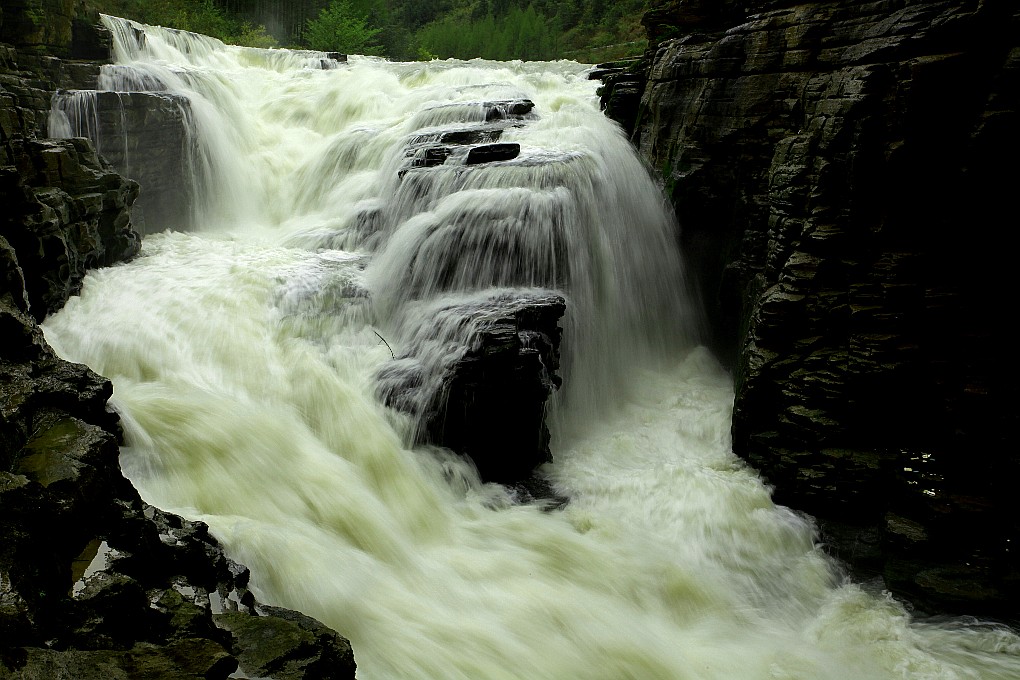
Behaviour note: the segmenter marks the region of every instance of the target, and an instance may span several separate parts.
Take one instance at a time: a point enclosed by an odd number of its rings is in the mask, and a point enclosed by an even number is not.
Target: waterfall
[[[1006,628],[966,620],[915,621],[901,605],[873,588],[848,582],[816,544],[811,520],[771,502],[768,487],[729,450],[730,379],[699,343],[699,316],[686,288],[673,215],[620,130],[600,113],[587,66],[574,63],[466,62],[393,63],[355,55],[343,64],[324,54],[238,48],[201,36],[104,17],[116,38],[117,64],[104,70],[104,86],[157,92],[187,100],[201,177],[193,218],[184,232],[148,218],[142,255],[131,263],[90,273],[80,295],[44,323],[47,338],[60,354],[112,378],[125,432],[121,466],[148,502],[208,523],[232,557],[250,566],[258,598],[315,616],[352,640],[361,678],[672,679],[1016,678],[1020,671],[1020,640]],[[541,471],[570,502],[558,510],[520,501],[508,488],[481,482],[471,464],[444,448],[416,444],[417,412],[389,408],[379,396],[385,376],[408,374],[428,393],[473,343],[495,305],[528,305],[545,295],[564,301],[558,389],[548,405],[553,458]],[[516,427],[511,416],[493,442]]]

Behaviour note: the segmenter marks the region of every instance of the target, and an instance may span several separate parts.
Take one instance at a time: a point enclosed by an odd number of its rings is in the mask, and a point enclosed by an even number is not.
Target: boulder
[[[418,442],[438,444],[470,457],[483,480],[510,484],[527,480],[537,467],[551,459],[545,413],[547,400],[561,383],[558,375],[560,330],[558,323],[565,311],[564,298],[549,290],[529,293],[503,294],[455,303],[445,303],[433,310],[395,361],[382,369],[379,379],[382,396],[389,405],[416,416]]]
[[[499,144],[489,144],[472,147],[468,153],[464,163],[467,165],[474,165],[502,161],[512,160],[516,158],[520,155],[521,149],[520,145],[515,143],[503,143]]]
[[[349,642],[314,619],[293,611],[264,605],[255,608],[255,615],[238,612],[226,612],[215,615],[216,625],[231,633],[241,668],[251,677],[265,677],[277,680],[345,680],[354,677],[354,658]]]

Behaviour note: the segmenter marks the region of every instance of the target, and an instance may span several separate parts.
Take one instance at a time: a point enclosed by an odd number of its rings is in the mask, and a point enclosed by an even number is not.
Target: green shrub
[[[381,50],[376,38],[382,29],[370,27],[365,17],[359,14],[353,9],[349,0],[334,0],[331,4],[321,10],[316,18],[308,20],[303,36],[304,41],[312,50],[337,51],[358,54],[379,54]]]

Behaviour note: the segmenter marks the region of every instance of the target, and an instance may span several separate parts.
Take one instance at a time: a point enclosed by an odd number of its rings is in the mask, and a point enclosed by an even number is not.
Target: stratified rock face
[[[131,227],[129,209],[138,193],[138,184],[117,175],[87,140],[43,140],[36,137],[43,133],[52,92],[56,85],[53,75],[67,72],[61,60],[38,53],[21,65],[20,53],[10,46],[0,45],[0,202],[5,207],[0,218],[0,233],[18,253],[18,265],[24,277],[32,314],[38,321],[62,306],[69,296],[77,293],[87,268],[108,265],[130,258],[140,250],[140,237]],[[2,33],[6,38],[10,27],[43,20],[34,15],[26,16],[24,12],[46,13],[50,8],[46,3],[23,7],[16,4],[5,8]],[[34,42],[27,33],[19,38],[20,49],[44,49],[52,43]],[[65,9],[61,4],[49,19],[55,26],[64,22]],[[73,13],[67,15],[67,41],[71,35],[71,15],[87,20],[87,16]]]
[[[600,80],[605,84],[598,90],[601,108],[607,116],[620,123],[629,137],[634,134],[639,106],[647,81],[649,63],[647,59],[627,59],[600,64],[589,74],[589,79]]]
[[[60,130],[60,136],[86,137],[94,141],[100,154],[120,173],[134,180],[143,188],[133,211],[134,220],[143,234],[167,229],[184,230],[193,228],[193,217],[197,196],[196,175],[200,176],[204,166],[194,133],[190,102],[186,97],[166,92],[73,90],[57,92],[53,100],[53,110],[63,115],[66,128]]]
[[[406,161],[399,171],[402,178],[410,170],[445,165],[476,165],[517,159],[521,152],[520,144],[513,143],[497,143],[505,130],[523,125],[536,117],[533,113],[534,103],[526,99],[505,100],[444,105],[425,110],[418,118],[422,128],[409,138],[405,153]]]
[[[0,11],[0,44],[8,44],[19,50],[21,66],[34,72],[34,77],[48,80],[59,87],[93,87],[102,62],[110,59],[112,41],[109,32],[101,25],[98,12],[85,4],[84,0],[6,0]]]
[[[999,234],[1016,212],[1009,199],[1020,179],[1015,160],[1020,149],[1020,19],[1012,3],[951,0],[867,2],[841,0],[829,2],[672,2],[645,18],[658,40],[636,134],[643,154],[662,172],[680,218],[685,245],[714,319],[716,349],[736,367],[734,447],[776,485],[776,499],[818,515],[826,538],[840,556],[883,571],[889,586],[929,608],[1009,613],[1020,603],[1020,565],[1014,547],[1020,539],[1014,492],[1020,473],[1009,435],[1016,427],[1017,370],[1006,343],[1006,255]]]

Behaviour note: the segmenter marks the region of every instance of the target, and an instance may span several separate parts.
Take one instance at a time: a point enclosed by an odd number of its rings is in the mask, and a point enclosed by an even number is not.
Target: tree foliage
[[[497,60],[521,59],[526,60],[545,60],[557,58],[558,32],[555,23],[540,14],[531,4],[524,9],[514,6],[498,19],[492,13],[480,18],[463,21],[449,15],[426,25],[416,33],[417,46],[420,54],[434,55],[439,58],[457,57],[462,58],[478,57]]]
[[[317,17],[308,20],[302,37],[306,45],[314,50],[347,52],[358,54],[379,54],[382,48],[377,41],[377,37],[383,30],[379,28],[374,28],[368,25],[366,16],[357,11],[350,0],[333,0],[330,5],[322,9]]]
[[[218,38],[228,43],[256,47],[274,47],[280,43],[263,25],[257,24],[226,11],[212,0],[94,0],[94,4],[101,12],[132,19],[145,23],[191,31]]]
[[[384,0],[92,0],[101,11],[140,20],[209,34],[229,42],[265,47],[276,44],[354,53],[381,54],[394,59],[440,57],[508,59],[544,59],[567,58],[590,62],[603,61],[641,53],[646,45],[640,19],[650,0]]]

